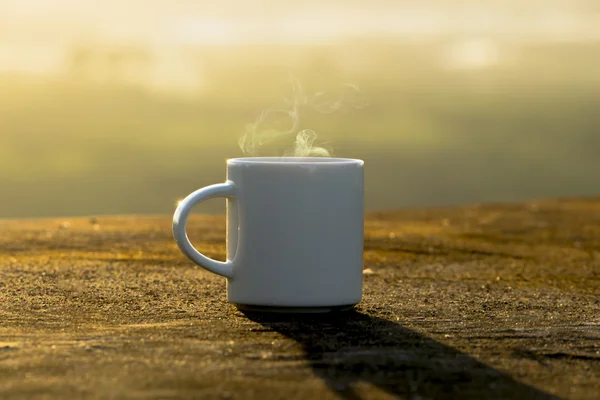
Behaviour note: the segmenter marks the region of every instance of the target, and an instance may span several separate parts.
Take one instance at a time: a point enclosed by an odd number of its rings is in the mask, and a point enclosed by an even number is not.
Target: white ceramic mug
[[[227,160],[227,179],[225,183],[208,186],[196,191],[179,203],[173,219],[173,233],[178,246],[186,256],[201,267],[227,278],[228,300],[241,308],[292,311],[324,311],[334,308],[351,306],[361,301],[362,287],[364,209],[363,160],[335,158],[257,157],[231,159]],[[227,197],[227,261],[223,262],[208,258],[194,248],[186,235],[186,220],[195,203],[215,197]]]

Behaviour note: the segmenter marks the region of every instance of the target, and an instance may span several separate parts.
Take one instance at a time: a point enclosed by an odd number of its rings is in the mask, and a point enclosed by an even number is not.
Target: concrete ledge
[[[526,203],[369,214],[366,225],[364,301],[352,312],[300,317],[243,313],[225,301],[225,280],[193,266],[177,250],[170,233],[170,217],[121,217],[0,221],[0,398],[237,398],[241,399],[412,398],[552,398],[597,399],[600,392],[600,199],[570,199]],[[224,257],[224,218],[198,215],[190,221],[191,237],[209,256]]]

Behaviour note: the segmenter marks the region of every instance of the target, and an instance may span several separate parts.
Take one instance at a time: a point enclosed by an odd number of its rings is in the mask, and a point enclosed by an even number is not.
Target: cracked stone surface
[[[501,398],[548,399],[553,398],[596,399],[600,397],[600,199],[589,198],[376,213],[366,216],[364,299],[353,311],[307,316],[245,314],[226,302],[225,280],[194,266],[179,253],[171,237],[170,218],[140,216],[0,221],[0,398],[18,398],[270,399]],[[198,215],[189,220],[190,237],[208,256],[224,259],[224,217]]]

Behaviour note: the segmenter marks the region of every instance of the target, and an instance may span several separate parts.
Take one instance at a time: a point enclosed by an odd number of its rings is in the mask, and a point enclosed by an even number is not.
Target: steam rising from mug
[[[332,155],[332,150],[316,145],[317,134],[312,129],[300,129],[300,112],[303,107],[308,107],[318,112],[328,114],[347,107],[360,108],[367,106],[368,102],[361,94],[358,86],[354,84],[343,84],[334,92],[317,92],[311,95],[307,95],[296,77],[291,76],[293,95],[291,100],[287,100],[288,107],[277,109],[268,109],[261,112],[254,122],[247,124],[244,135],[239,140],[240,147],[244,153],[255,157],[262,147],[279,139],[295,135],[293,147],[286,151],[283,155],[298,157],[317,156],[328,157]]]

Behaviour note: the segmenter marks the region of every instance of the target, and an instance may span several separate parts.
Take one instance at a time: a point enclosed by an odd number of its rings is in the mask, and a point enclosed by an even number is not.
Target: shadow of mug
[[[517,381],[511,377],[455,349],[398,324],[381,318],[370,316],[353,310],[345,312],[297,315],[285,314],[268,314],[242,311],[246,317],[297,342],[302,348],[314,374],[322,379],[332,392],[344,399],[359,399],[363,398],[353,385],[358,382],[369,383],[398,398],[443,398],[554,399],[559,398]]]

